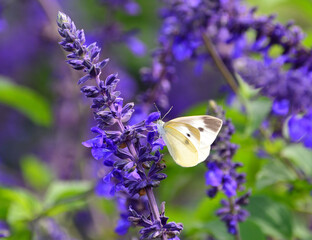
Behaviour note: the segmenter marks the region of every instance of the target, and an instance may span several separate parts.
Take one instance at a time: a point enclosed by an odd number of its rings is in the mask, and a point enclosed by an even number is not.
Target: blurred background
[[[119,218],[118,206],[111,200],[98,196],[92,189],[101,174],[101,163],[94,161],[89,150],[80,144],[92,136],[89,129],[94,125],[90,103],[80,92],[77,82],[81,75],[70,68],[65,62],[65,54],[58,44],[59,38],[56,26],[57,11],[63,11],[73,19],[77,27],[85,30],[87,45],[95,41],[102,49],[101,58],[111,58],[110,64],[105,69],[104,76],[117,71],[121,80],[119,86],[126,101],[137,101],[137,96],[146,89],[140,76],[140,69],[152,66],[152,51],[158,47],[158,33],[161,22],[158,17],[161,1],[148,1],[144,0],[130,1],[128,5],[117,4],[120,1],[92,0],[0,0],[0,186],[22,189],[17,195],[11,196],[30,206],[30,213],[38,201],[50,202],[68,195],[79,196],[69,204],[64,203],[51,210],[48,218],[41,219],[30,232],[29,227],[17,221],[15,228],[17,235],[7,239],[131,239],[133,229],[127,236],[119,236],[113,231]],[[166,201],[167,213],[171,220],[184,223],[185,229],[184,239],[206,239],[207,232],[217,231],[220,240],[233,239],[225,234],[221,235],[224,230],[213,216],[221,198],[210,200],[206,197],[205,175],[205,166],[198,166],[191,171],[175,165],[170,157],[166,155],[167,168],[165,172],[169,176],[156,191],[159,202]],[[170,105],[174,106],[169,118],[189,114],[205,114],[207,99],[224,99],[223,80],[219,73],[211,66],[204,66],[204,74],[198,74],[194,69],[194,62],[180,62],[177,66],[177,81],[173,82],[168,96]],[[291,19],[304,30],[307,35],[304,44],[310,47],[312,42],[312,0],[247,0],[248,5],[258,7],[258,14],[269,14],[276,13],[279,21],[285,23]],[[15,222],[23,214],[21,210],[7,207],[9,202],[0,198],[0,219]],[[247,158],[252,159],[257,149],[249,148],[236,156],[240,162]],[[204,227],[195,223],[207,220],[206,232],[201,231]],[[254,183],[249,178],[247,186],[253,187]],[[284,239],[284,235],[271,239]],[[237,122],[241,120],[238,115]]]

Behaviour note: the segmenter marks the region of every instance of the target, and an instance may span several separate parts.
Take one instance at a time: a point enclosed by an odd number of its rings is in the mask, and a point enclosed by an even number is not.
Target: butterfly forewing
[[[181,122],[172,121],[165,123],[164,128],[165,129],[169,127],[174,129],[181,133],[189,140],[194,144],[195,148],[197,147],[195,146],[199,146],[200,142],[200,133],[198,129],[189,124]]]
[[[200,131],[200,136],[205,138],[206,141],[209,141],[210,145],[212,144],[221,128],[222,124],[222,120],[208,115],[203,115],[199,116],[192,116],[175,118],[167,123],[168,125],[171,121],[172,122],[178,123],[177,122],[188,124],[196,128]]]
[[[176,129],[171,126],[166,124],[164,128],[166,134],[162,136],[168,148],[168,150],[171,155],[177,164],[178,164],[184,167],[189,167],[194,166],[198,164],[198,151],[192,142]]]

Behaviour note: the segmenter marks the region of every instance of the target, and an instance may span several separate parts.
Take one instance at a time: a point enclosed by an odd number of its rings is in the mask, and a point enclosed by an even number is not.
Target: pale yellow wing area
[[[183,167],[190,167],[194,166],[198,164],[198,152],[196,148],[192,142],[176,129],[165,124],[164,126],[165,134],[162,136],[168,148],[168,150],[175,162]]]
[[[192,130],[188,132],[180,127],[179,132],[181,129],[183,136],[190,132],[193,133],[197,130],[199,135],[199,143],[197,147],[197,142],[192,140],[194,144],[198,151],[198,161],[200,162],[205,161],[209,154],[211,145],[214,141],[222,126],[222,120],[218,118],[212,116],[206,115],[202,115],[198,116],[194,116],[182,117],[176,118],[166,123],[166,125],[172,126],[183,125],[190,126],[187,128]],[[196,134],[193,135],[196,136]]]

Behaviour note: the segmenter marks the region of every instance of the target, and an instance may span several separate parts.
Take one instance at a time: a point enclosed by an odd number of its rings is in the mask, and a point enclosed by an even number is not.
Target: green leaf
[[[252,239],[253,240],[266,240],[266,237],[259,226],[251,221],[248,220],[244,222],[239,224],[240,231],[241,235],[241,239],[246,240]]]
[[[0,76],[0,103],[7,105],[17,110],[26,116],[36,124],[43,126],[50,126],[52,121],[52,115],[50,106],[44,98],[32,90],[26,87],[15,84],[9,79]]]
[[[40,190],[47,188],[51,181],[52,181],[53,177],[51,170],[41,161],[33,155],[29,155],[24,157],[21,160],[21,167],[23,176],[25,180],[29,185],[35,189]]]
[[[277,183],[286,182],[296,180],[296,174],[290,169],[285,166],[285,164],[281,163],[279,159],[274,159],[272,160],[268,160],[267,164],[265,164],[258,174],[257,177],[256,186],[259,190],[260,189],[270,186]]]
[[[247,126],[245,130],[245,136],[249,136],[256,130],[260,127],[262,122],[265,120],[271,109],[272,104],[271,100],[265,97],[260,97],[255,100],[246,101],[245,104],[248,119],[247,122]]]
[[[233,161],[235,161],[243,163],[243,167],[238,169],[239,172],[243,172],[246,173],[246,181],[247,179],[246,186],[247,188],[251,187],[255,187],[254,186],[256,182],[256,177],[258,173],[261,169],[264,163],[264,161],[257,156],[258,142],[253,138],[247,137],[237,132],[232,136],[232,142],[239,145],[239,147],[233,158]]]
[[[306,220],[298,217],[300,216],[295,216],[294,225],[294,237],[295,235],[296,239],[305,240],[310,240],[311,238],[311,232],[306,223]]]
[[[268,98],[262,96],[258,98],[259,89],[255,89],[250,86],[242,79],[240,75],[236,74],[237,79],[239,83],[239,96],[241,97],[241,101],[244,105],[246,109],[247,115],[247,125],[245,130],[245,134],[246,136],[250,136],[255,130],[259,128],[261,124],[270,112],[272,104],[272,101]]]
[[[32,240],[32,234],[30,229],[28,225],[29,224],[23,223],[15,223],[9,227],[11,227],[11,235],[7,238],[4,239],[8,240]]]
[[[66,182],[56,182],[52,183],[47,191],[45,198],[44,205],[46,209],[45,215],[52,216],[63,212],[70,211],[75,209],[82,208],[86,203],[85,197],[93,190],[93,186],[91,182],[87,181],[68,181]]]
[[[264,139],[263,142],[264,150],[269,154],[273,156],[279,155],[283,148],[284,149],[286,146],[286,144],[284,140],[282,139],[270,140],[272,139]]]
[[[220,200],[225,197],[221,194],[217,194],[217,196],[213,198],[212,199],[207,196],[206,197],[202,199],[194,213],[194,217],[199,221],[203,222],[207,222],[213,220],[214,220],[217,218],[215,213],[218,208],[220,208]]]
[[[14,189],[0,188],[0,199],[3,200],[9,201],[10,203],[8,207],[7,218],[8,223],[13,223],[21,221],[28,221],[32,220],[37,217],[37,215],[41,212],[42,208],[42,206],[39,200],[34,196],[30,193],[24,190],[20,189]]]
[[[239,86],[239,95],[245,100],[247,100],[252,98],[258,95],[259,91],[259,89],[255,89],[248,85],[242,78],[239,74],[236,74],[236,79],[238,80]]]
[[[235,127],[237,133],[238,132],[242,132],[245,130],[247,123],[247,116],[240,111],[240,110],[235,108],[231,106],[224,105],[222,106],[225,111],[225,116],[226,118],[231,120]]]
[[[43,215],[48,217],[52,217],[60,214],[72,211],[81,209],[85,207],[86,205],[86,200],[84,199],[73,199],[75,200],[71,200],[68,202],[58,203],[58,204],[51,207],[44,211]]]
[[[306,148],[301,145],[297,144],[293,144],[284,148],[281,153],[282,156],[290,160],[297,166],[304,171],[308,175],[312,175],[312,152],[311,150]]]
[[[291,213],[289,209],[284,205],[278,202],[275,202],[265,196],[255,196],[250,198],[250,202],[246,209],[250,212],[249,220],[255,223],[260,227],[261,231],[267,235],[271,236],[274,238],[291,240],[293,236],[293,218]]]
[[[212,221],[206,224],[205,225],[206,230],[213,235],[218,239],[227,240],[233,240],[233,236],[229,234],[226,228],[224,223],[219,220],[215,220],[217,221]]]

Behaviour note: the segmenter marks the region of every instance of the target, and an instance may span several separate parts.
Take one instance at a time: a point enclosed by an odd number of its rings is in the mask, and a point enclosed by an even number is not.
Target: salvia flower
[[[213,103],[211,103],[215,115],[223,120],[223,125],[221,130],[215,141],[212,145],[212,154],[208,157],[207,166],[208,170],[206,173],[206,183],[209,187],[206,194],[211,198],[215,197],[218,192],[221,191],[227,196],[227,200],[222,200],[221,203],[223,207],[217,211],[217,215],[220,216],[221,220],[225,222],[229,233],[236,235],[238,232],[238,222],[242,222],[246,220],[248,212],[241,207],[247,204],[250,193],[246,193],[239,197],[238,192],[244,190],[245,177],[245,173],[239,173],[235,170],[243,165],[238,162],[233,162],[232,159],[238,147],[237,145],[230,142],[232,136],[235,130],[234,126],[229,119],[225,119],[224,112],[221,108]]]
[[[109,170],[108,174],[103,178],[104,184],[108,184],[109,194],[115,196],[121,193],[126,194],[129,199],[141,196],[147,196],[149,209],[147,214],[138,213],[137,218],[147,219],[152,229],[157,229],[158,237],[165,239],[174,234],[179,234],[183,227],[181,227],[168,231],[169,226],[163,221],[163,211],[160,215],[158,208],[152,189],[158,186],[162,180],[166,178],[165,174],[160,172],[166,167],[161,161],[162,157],[158,149],[163,147],[162,141],[160,141],[156,126],[153,122],[160,118],[159,113],[151,113],[146,119],[132,125],[127,124],[131,117],[134,110],[134,103],[124,103],[120,96],[120,92],[115,90],[119,80],[117,74],[112,74],[106,77],[104,81],[100,79],[101,70],[106,64],[108,60],[99,61],[100,48],[95,43],[85,46],[85,36],[83,30],[77,30],[74,24],[68,16],[63,13],[59,13],[57,20],[59,32],[63,39],[60,43],[64,50],[70,52],[68,62],[75,70],[81,70],[87,74],[79,80],[78,84],[82,84],[88,81],[95,80],[96,85],[86,85],[81,88],[81,92],[87,97],[93,99],[92,109],[97,125],[90,130],[97,136],[89,140],[84,142],[84,146],[91,148],[91,153],[96,160],[101,161]],[[131,211],[127,213],[123,213],[120,224],[121,228],[117,228],[118,233],[123,234],[127,231],[121,231],[130,226],[124,223],[128,219],[133,220],[130,215],[134,213],[130,207]],[[140,233],[145,236],[145,232],[141,231]]]

